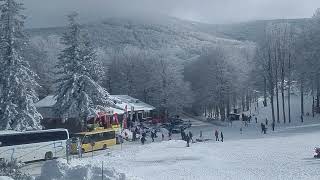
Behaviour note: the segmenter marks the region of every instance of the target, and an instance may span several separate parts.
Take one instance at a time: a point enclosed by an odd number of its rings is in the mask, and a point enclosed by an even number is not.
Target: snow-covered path
[[[302,179],[320,179],[320,173],[318,168],[320,160],[314,159],[312,154],[314,146],[319,144],[319,132],[310,133],[283,137],[272,137],[253,139],[232,140],[221,143],[221,142],[196,143],[187,149],[184,141],[166,141],[158,143],[154,143],[143,146],[134,146],[129,149],[117,150],[113,151],[111,156],[105,156],[97,157],[97,161],[102,159],[107,164],[126,174],[130,177],[137,177],[143,179],[149,179],[166,180],[172,179],[176,180],[181,179],[199,179],[203,180],[210,179],[218,179],[225,180],[229,179],[244,180],[262,180],[279,179],[283,180]]]

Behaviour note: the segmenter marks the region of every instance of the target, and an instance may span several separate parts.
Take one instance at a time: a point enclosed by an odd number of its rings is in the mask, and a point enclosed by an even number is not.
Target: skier
[[[221,142],[223,142],[224,138],[222,131],[220,133],[221,138]]]
[[[268,125],[268,119],[266,117],[266,123],[264,124]]]
[[[240,127],[240,134],[242,134],[242,127]]]
[[[164,141],[164,134],[162,132],[162,141]]]
[[[261,123],[261,132],[262,134],[264,130],[264,126],[265,127],[263,123]]]
[[[190,147],[190,143],[189,145],[190,141],[190,138],[187,134],[185,138],[186,139],[187,145],[187,147]]]
[[[191,131],[189,131],[189,137],[192,143],[194,142],[193,139],[193,133],[192,135]]]
[[[257,124],[257,117],[255,117],[255,121]]]
[[[219,134],[217,130],[215,130],[215,133],[216,141],[219,141],[219,137],[218,136]]]
[[[168,134],[169,140],[173,139],[172,138],[172,132],[170,130]]]

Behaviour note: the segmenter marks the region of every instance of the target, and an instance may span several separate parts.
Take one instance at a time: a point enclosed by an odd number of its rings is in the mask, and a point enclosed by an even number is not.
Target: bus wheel
[[[103,150],[106,150],[107,149],[107,145],[105,143],[103,146]]]
[[[46,152],[45,155],[45,160],[52,160],[53,158],[53,154],[50,150],[50,152]]]

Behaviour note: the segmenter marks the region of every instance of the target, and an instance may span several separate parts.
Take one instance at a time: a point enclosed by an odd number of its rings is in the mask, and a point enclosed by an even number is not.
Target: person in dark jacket
[[[189,137],[192,143],[194,142],[193,139],[193,133],[192,135],[191,131],[189,131]]]
[[[268,125],[268,119],[266,117],[266,121],[265,124]]]
[[[275,128],[275,123],[273,121],[272,123],[272,128],[273,132]]]
[[[143,136],[142,135],[141,140],[142,145],[144,145],[144,144],[146,140],[145,136]]]
[[[151,131],[151,134],[152,142],[154,142],[155,135],[153,131]]]
[[[221,142],[223,142],[224,138],[222,131],[220,132]]]
[[[257,117],[255,117],[255,121],[257,124]]]
[[[185,138],[187,143],[187,147],[190,147],[190,139],[189,135],[186,135]]]
[[[265,132],[264,131],[264,127],[265,127],[263,123],[261,123],[261,133]]]
[[[181,129],[181,136],[182,140],[186,140],[186,134],[184,130],[183,129],[182,127]]]
[[[215,135],[216,141],[219,141],[219,134],[217,130],[215,130]]]

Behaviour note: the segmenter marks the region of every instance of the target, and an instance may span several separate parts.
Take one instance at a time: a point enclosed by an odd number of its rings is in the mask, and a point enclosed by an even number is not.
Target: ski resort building
[[[128,123],[137,121],[138,120],[146,119],[150,115],[151,111],[155,109],[154,107],[137,99],[127,95],[110,95],[110,99],[114,102],[115,106],[113,107],[109,107],[105,108],[104,112],[98,111],[98,109],[95,117],[89,117],[88,121],[92,123],[92,122],[97,121],[107,120],[111,121],[116,119],[116,121],[122,123],[123,117],[128,117]],[[41,123],[46,129],[53,128],[66,128],[72,131],[77,131],[72,120],[76,120],[77,119],[71,118],[67,121],[61,118],[61,115],[57,114],[54,107],[56,100],[54,95],[49,95],[36,103],[37,110],[41,114],[43,118]]]

